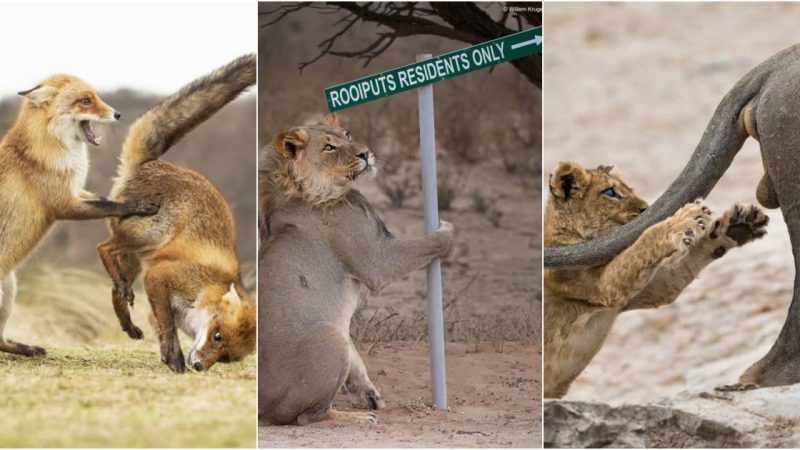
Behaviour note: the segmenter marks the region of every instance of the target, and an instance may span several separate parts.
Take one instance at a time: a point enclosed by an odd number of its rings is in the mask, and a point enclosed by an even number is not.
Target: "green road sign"
[[[406,91],[509,61],[534,54],[542,51],[542,27],[537,27],[463,49],[451,52],[429,59],[328,88],[325,93],[329,111],[333,112]]]

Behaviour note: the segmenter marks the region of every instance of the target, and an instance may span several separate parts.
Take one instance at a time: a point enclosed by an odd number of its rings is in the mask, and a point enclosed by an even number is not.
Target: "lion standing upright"
[[[590,267],[546,268],[544,274],[544,397],[562,397],[600,349],[618,314],[626,310],[655,308],[672,303],[709,263],[725,254],[729,249],[743,245],[766,234],[768,219],[758,207],[750,205],[735,205],[720,217],[711,221],[711,211],[698,200],[686,205],[669,218],[648,228],[634,244],[606,264]],[[562,162],[554,170],[549,180],[550,194],[544,218],[544,240],[547,247],[556,247],[577,244],[594,239],[636,218],[648,208],[648,203],[636,196],[612,168],[604,166],[588,170],[576,164]]]
[[[260,185],[261,243],[259,267],[259,417],[275,424],[307,424],[327,419],[355,422],[377,422],[377,415],[372,412],[348,412],[332,409],[333,398],[343,386],[358,399],[358,406],[379,409],[386,405],[371,380],[349,334],[350,323],[363,286],[375,293],[406,274],[448,254],[452,246],[454,227],[445,221],[434,234],[412,239],[398,239],[391,234],[365,198],[352,185],[359,180],[375,176],[375,156],[365,145],[355,142],[349,132],[339,126],[335,116],[329,116],[323,123],[306,127],[297,127],[276,136],[262,164]]]

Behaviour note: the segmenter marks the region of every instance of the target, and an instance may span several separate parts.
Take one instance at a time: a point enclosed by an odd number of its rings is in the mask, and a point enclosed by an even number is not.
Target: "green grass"
[[[139,292],[134,319],[146,333],[143,341],[131,341],[119,329],[108,298],[109,287],[101,276],[73,271],[46,271],[21,279],[20,305],[11,318],[7,336],[22,342],[45,346],[49,352],[46,357],[28,358],[0,353],[0,447],[254,447],[256,443],[256,417],[257,413],[255,356],[250,356],[240,363],[214,365],[209,372],[174,374],[162,363],[146,315],[149,309],[144,295]],[[68,295],[81,306],[72,308],[52,304],[53,295]],[[66,289],[52,289],[55,281]],[[52,333],[42,330],[42,323],[51,328]],[[182,336],[185,352],[189,340]],[[66,315],[65,311],[80,312]]]

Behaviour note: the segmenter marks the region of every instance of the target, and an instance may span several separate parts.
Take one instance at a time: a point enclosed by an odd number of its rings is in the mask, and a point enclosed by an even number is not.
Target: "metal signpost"
[[[434,57],[429,54],[417,55],[415,63],[326,89],[325,94],[329,111],[334,112],[412,89],[418,89],[421,168],[425,232],[430,235],[439,228],[436,168],[434,112],[432,83],[493,66],[497,64],[542,52],[542,27],[537,27],[480,44]],[[440,259],[436,258],[427,268],[427,285],[430,356],[433,402],[437,410],[447,410],[441,277]]]

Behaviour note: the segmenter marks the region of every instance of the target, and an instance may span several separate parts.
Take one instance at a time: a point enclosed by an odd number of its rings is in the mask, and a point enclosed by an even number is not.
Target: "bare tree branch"
[[[300,71],[327,55],[360,59],[364,61],[364,67],[388,49],[399,38],[417,35],[433,35],[474,45],[523,30],[527,27],[541,26],[541,2],[501,2],[502,10],[500,17],[494,18],[487,12],[490,5],[482,7],[475,3],[459,2],[434,2],[428,3],[406,2],[331,2],[323,4],[318,3],[298,2],[285,4],[259,14],[270,19],[260,27],[272,26],[293,13],[305,9],[315,9],[324,14],[346,13],[334,25],[335,31],[318,45],[320,53],[313,58],[298,65]],[[357,23],[373,23],[391,30],[379,33],[375,39],[363,48],[355,50],[335,48],[337,41]],[[512,65],[534,85],[541,88],[541,54],[512,61]]]

